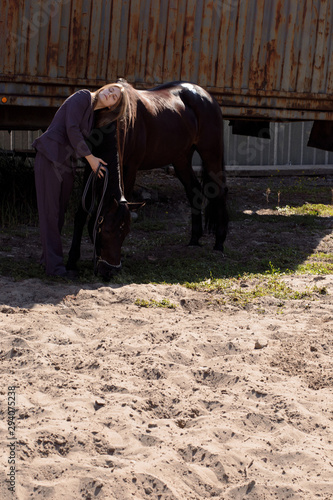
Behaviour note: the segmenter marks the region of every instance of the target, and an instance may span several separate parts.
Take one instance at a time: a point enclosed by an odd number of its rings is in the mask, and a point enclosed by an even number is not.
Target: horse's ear
[[[145,206],[146,202],[128,202],[128,209],[129,207],[130,211],[134,211],[139,209]]]
[[[117,81],[117,83],[126,84],[128,84],[127,80],[124,78],[118,78]]]

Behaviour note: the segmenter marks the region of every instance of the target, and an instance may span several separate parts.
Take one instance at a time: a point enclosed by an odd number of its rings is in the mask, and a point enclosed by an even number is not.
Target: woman
[[[103,167],[107,165],[102,158],[95,157],[91,152],[86,141],[92,132],[95,112],[106,108],[112,110],[112,119],[116,120],[125,115],[127,104],[127,97],[122,84],[109,84],[94,92],[84,89],[76,92],[68,98],[57,111],[48,129],[39,138],[34,141],[33,146],[37,151],[35,162],[35,180],[42,247],[41,264],[45,266],[46,275],[69,277],[64,264],[61,237],[61,232],[64,222],[66,208],[73,188],[76,163],[77,158],[84,157],[89,163],[93,171],[98,173],[99,177],[103,177]]]

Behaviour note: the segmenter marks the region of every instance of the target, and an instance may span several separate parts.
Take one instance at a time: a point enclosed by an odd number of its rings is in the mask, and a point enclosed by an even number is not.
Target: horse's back
[[[195,115],[196,121],[200,129],[206,129],[208,133],[212,134],[214,138],[223,131],[223,119],[221,110],[219,105],[215,98],[199,85],[193,83],[182,81],[174,81],[176,82],[165,83],[151,89],[147,92],[149,96],[158,98],[165,101],[167,106],[173,106],[178,109],[179,115],[183,118],[191,113]]]
[[[221,110],[216,100],[204,89],[197,84],[181,81],[166,83],[147,90],[136,90],[129,86],[129,91],[135,103],[136,117],[135,123],[129,134],[127,145],[125,149],[126,163],[133,166],[129,169],[149,169],[172,163],[186,156],[188,163],[195,149],[199,150],[203,153],[208,150],[218,158],[217,162],[222,163],[223,143],[223,122]]]
[[[179,85],[180,89],[180,96],[184,103],[192,108],[195,112],[196,109],[198,113],[202,114],[202,118],[205,119],[207,114],[211,119],[214,117],[222,124],[222,114],[219,106],[215,98],[209,94],[206,90],[199,86],[194,84],[184,82]]]
[[[187,83],[179,83],[179,96],[182,100],[186,108],[191,110],[196,117],[198,133],[196,143],[197,146],[216,149],[222,154],[223,146],[223,116],[219,105],[215,98],[210,95],[207,91],[198,85]]]

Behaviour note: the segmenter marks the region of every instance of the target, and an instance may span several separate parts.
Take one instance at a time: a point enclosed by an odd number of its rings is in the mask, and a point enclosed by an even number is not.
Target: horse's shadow
[[[186,217],[182,218],[178,226],[173,218],[173,224],[163,218],[164,204],[155,205],[150,210],[154,215],[151,219],[145,214],[143,228],[133,224],[130,236],[123,249],[123,268],[121,274],[114,281],[120,283],[163,283],[178,284],[197,283],[211,279],[236,278],[257,274],[286,273],[290,274],[301,272],[317,274],[333,272],[333,241],[330,237],[333,225],[333,218],[313,215],[244,215],[240,213],[231,215],[230,230],[226,242],[224,255],[212,250],[213,236],[206,233],[202,239],[202,246],[187,246],[189,227],[184,226]]]

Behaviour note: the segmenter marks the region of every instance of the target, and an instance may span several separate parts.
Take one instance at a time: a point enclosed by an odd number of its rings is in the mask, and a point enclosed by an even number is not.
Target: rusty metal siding
[[[333,119],[332,82],[333,65],[331,48],[332,42],[333,14],[331,0],[297,1],[299,2],[275,0],[248,1],[233,2],[233,8],[227,12],[220,35],[218,60],[220,65],[215,89],[218,94],[222,88],[221,99],[223,104],[223,94],[230,90],[230,99],[225,105],[244,106],[243,112],[245,116],[256,115],[260,116],[265,114],[260,106],[267,106],[274,109],[272,114],[273,118],[300,119],[308,119],[312,115],[321,113],[309,113],[315,110],[328,112],[328,117]],[[324,99],[317,99],[319,92]]]
[[[99,0],[0,0],[0,93],[8,95],[8,104],[25,105],[58,106],[69,93],[81,87],[95,88],[122,76],[140,88],[150,87],[163,82],[180,79],[199,83],[216,96],[226,117],[267,118],[274,120],[295,120],[333,119],[333,0]]]

